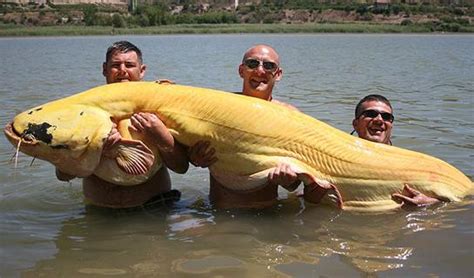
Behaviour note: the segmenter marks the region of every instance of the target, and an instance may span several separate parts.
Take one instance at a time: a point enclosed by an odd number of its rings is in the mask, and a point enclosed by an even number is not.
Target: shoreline
[[[375,34],[389,33],[390,34],[470,34],[474,33],[474,26],[469,26],[463,29],[459,32],[441,32],[431,30],[429,25],[416,24],[408,26],[404,26],[392,24],[350,23],[324,23],[322,24],[308,23],[306,24],[192,24],[164,25],[151,27],[131,28],[114,28],[110,26],[42,26],[0,25],[0,37],[19,37],[42,36],[83,36],[106,35],[155,35],[188,34],[267,34],[305,33],[312,34],[320,33]]]

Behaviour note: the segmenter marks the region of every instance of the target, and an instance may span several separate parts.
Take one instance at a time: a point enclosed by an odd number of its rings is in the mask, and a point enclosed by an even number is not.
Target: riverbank
[[[115,28],[108,26],[42,26],[0,25],[0,37],[42,36],[73,36],[96,35],[145,35],[168,34],[210,34],[243,33],[430,33],[434,31],[431,25],[417,24],[407,26],[390,24],[352,23],[308,23],[304,24],[185,24],[130,28]],[[458,32],[463,32],[474,33],[474,26],[463,26]]]

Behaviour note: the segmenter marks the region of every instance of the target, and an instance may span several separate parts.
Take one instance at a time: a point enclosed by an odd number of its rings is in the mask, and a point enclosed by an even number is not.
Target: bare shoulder
[[[290,104],[283,102],[273,99],[272,98],[271,102],[277,104],[278,104],[287,108],[291,110],[299,111],[299,109],[298,109],[294,106]]]

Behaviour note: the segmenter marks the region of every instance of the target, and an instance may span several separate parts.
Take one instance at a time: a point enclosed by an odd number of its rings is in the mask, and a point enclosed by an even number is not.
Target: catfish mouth
[[[14,127],[13,122],[9,122],[4,128],[4,132],[7,138],[12,144],[17,145],[21,142],[22,145],[29,145],[33,146],[39,143],[38,142],[33,134],[27,133],[20,134]]]

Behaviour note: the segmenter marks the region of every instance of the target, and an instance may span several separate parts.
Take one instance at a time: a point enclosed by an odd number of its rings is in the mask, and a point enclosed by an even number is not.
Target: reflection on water
[[[185,175],[173,175],[173,186],[183,192],[183,199],[175,204],[131,210],[114,210],[84,207],[80,182],[62,183],[55,179],[53,166],[38,160],[30,166],[31,158],[21,154],[16,170],[10,160],[15,150],[5,139],[0,141],[0,211],[1,227],[0,277],[158,276],[171,277],[193,276],[256,277],[339,277],[380,276],[390,277],[413,276],[472,277],[473,239],[472,197],[462,203],[373,214],[351,213],[324,206],[307,206],[303,212],[295,197],[282,191],[280,204],[265,210],[216,210],[209,206],[207,195],[209,181],[206,170],[193,168]],[[275,92],[275,98],[291,103],[306,113],[350,133],[354,106],[361,97],[370,93],[384,94],[393,102],[396,118],[393,141],[395,145],[427,153],[441,158],[456,166],[472,178],[474,174],[474,81],[473,36],[336,35],[214,35],[210,36],[150,36],[0,39],[0,48],[7,67],[0,67],[2,107],[0,121],[4,125],[17,113],[29,107],[104,83],[100,67],[108,44],[126,38],[141,46],[148,67],[147,80],[166,78],[184,84],[236,91],[242,86],[236,69],[244,50],[257,42],[272,44],[281,54],[284,75]]]
[[[422,245],[395,243],[407,237],[424,237],[414,235],[441,230],[456,229],[458,220],[451,218],[456,211],[465,213],[469,210],[467,204],[453,205],[441,205],[436,207],[384,214],[358,214],[336,211],[328,207],[309,209],[296,216],[299,208],[293,200],[284,200],[276,207],[256,213],[249,211],[215,211],[209,208],[194,210],[176,204],[170,207],[158,207],[151,210],[119,211],[90,208],[63,222],[60,231],[54,240],[57,251],[53,258],[40,261],[31,269],[25,272],[25,276],[44,276],[53,277],[86,274],[104,275],[123,274],[137,276],[159,273],[164,276],[187,274],[207,277],[211,274],[234,277],[264,275],[306,277],[308,273],[332,276],[347,276],[414,267],[417,263],[411,262]],[[465,265],[469,257],[459,263]]]

